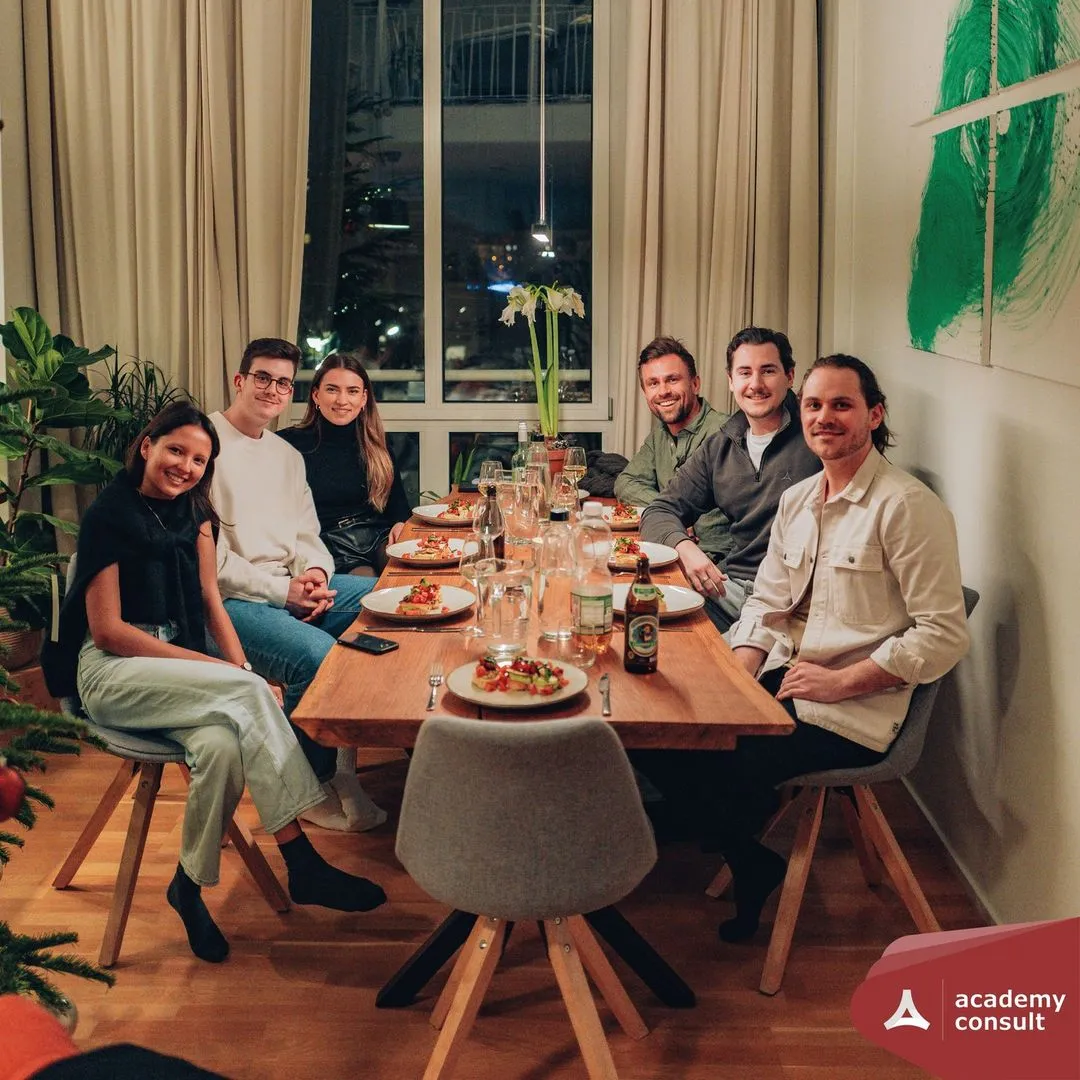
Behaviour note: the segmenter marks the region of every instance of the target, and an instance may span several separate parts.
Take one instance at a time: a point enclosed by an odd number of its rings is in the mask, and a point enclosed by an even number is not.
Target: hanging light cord
[[[539,142],[540,146],[539,179],[540,183],[539,200],[539,217],[541,223],[547,224],[546,205],[546,110],[545,106],[546,90],[546,0],[540,0],[539,77]]]

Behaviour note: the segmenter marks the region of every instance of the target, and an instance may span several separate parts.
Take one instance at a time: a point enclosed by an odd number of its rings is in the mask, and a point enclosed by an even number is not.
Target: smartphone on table
[[[375,654],[382,654],[398,648],[399,642],[363,632],[348,633],[337,639],[338,644]]]

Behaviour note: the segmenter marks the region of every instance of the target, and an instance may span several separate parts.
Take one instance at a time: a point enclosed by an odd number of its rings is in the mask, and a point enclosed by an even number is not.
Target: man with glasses
[[[221,523],[218,541],[218,578],[225,606],[255,671],[285,686],[285,713],[289,717],[336,639],[355,620],[361,596],[372,589],[376,579],[334,574],[334,560],[320,538],[319,525],[301,454],[266,427],[288,407],[301,354],[295,344],[276,338],[259,338],[248,344],[233,382],[236,394],[230,407],[210,416],[222,443],[211,492]],[[334,828],[366,828],[385,821],[385,814],[366,798],[356,780],[354,755],[342,754],[337,777],[338,755],[294,728],[314,772],[328,787],[328,799],[308,820]]]
[[[643,506],[650,504],[709,435],[719,430],[729,417],[717,411],[700,395],[700,380],[693,355],[679,339],[662,336],[654,339],[640,353],[637,366],[639,382],[649,410],[658,421],[633,458],[615,480],[614,495],[622,502]],[[715,563],[734,547],[726,516],[719,509],[712,509],[693,522],[693,533],[700,550]]]

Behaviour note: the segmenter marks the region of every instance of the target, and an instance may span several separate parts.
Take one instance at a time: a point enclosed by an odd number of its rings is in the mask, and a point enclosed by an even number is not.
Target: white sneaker
[[[326,799],[300,814],[301,820],[320,827],[337,831],[349,831],[350,827],[348,819],[337,793],[332,785],[333,781],[322,784]]]

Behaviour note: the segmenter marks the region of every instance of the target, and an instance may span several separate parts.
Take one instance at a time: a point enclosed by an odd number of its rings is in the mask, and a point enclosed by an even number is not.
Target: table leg
[[[663,1004],[673,1008],[693,1008],[696,1004],[696,998],[692,989],[615,908],[610,906],[585,915],[586,920],[652,991]]]
[[[437,972],[444,966],[467,939],[476,920],[477,915],[455,910],[441,923],[423,944],[395,973],[380,990],[376,998],[376,1008],[400,1008],[412,1004],[416,996]]]

